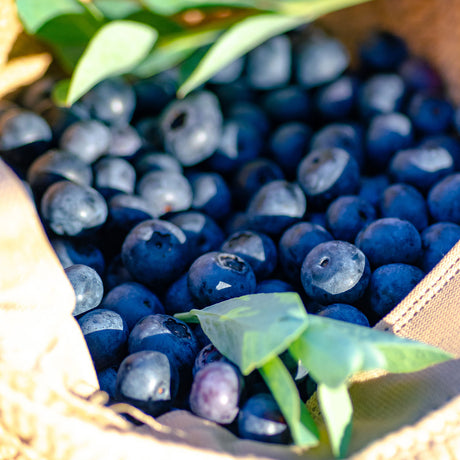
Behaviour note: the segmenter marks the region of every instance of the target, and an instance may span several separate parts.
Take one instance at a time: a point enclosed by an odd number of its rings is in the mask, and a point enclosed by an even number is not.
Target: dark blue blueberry
[[[153,416],[157,416],[169,410],[176,400],[178,392],[180,376],[178,370],[166,354],[156,351],[146,350],[131,354],[125,358],[118,369],[116,383],[116,399],[130,404]]]
[[[156,295],[146,287],[136,282],[125,282],[111,289],[102,300],[101,307],[107,309],[117,312],[126,322],[129,330],[132,330],[136,323],[144,317],[153,314],[164,313],[164,307]]]
[[[169,222],[158,219],[150,219],[140,223],[131,230],[123,243],[121,255],[125,266],[134,279],[150,287],[163,289],[166,285],[177,279],[186,267],[188,246],[185,235],[180,228]]]
[[[349,153],[342,149],[338,148],[326,148],[312,151],[301,161],[298,167],[297,179],[308,200],[308,204],[318,209],[326,207],[331,201],[340,196],[354,194],[359,189],[359,181],[360,175],[358,163]]]
[[[258,281],[268,277],[272,274],[276,267],[277,263],[277,249],[275,244],[271,238],[261,232],[247,231],[242,231],[231,234],[223,243],[221,247],[221,251],[238,255],[243,259],[250,264]]]
[[[449,175],[435,184],[428,193],[427,202],[430,214],[435,221],[440,222],[445,221],[460,224],[460,209],[459,205],[460,199],[460,173],[455,173]]]
[[[266,113],[260,106],[255,103],[247,101],[243,101],[238,98],[229,108],[227,114],[227,119],[234,120],[241,124],[250,126],[262,135],[268,134],[270,127],[270,122]]]
[[[285,281],[278,279],[266,279],[257,283],[255,293],[266,293],[289,292],[296,292],[295,288],[290,284]]]
[[[321,211],[314,211],[316,212],[312,212],[308,213],[305,220],[313,224],[319,225],[325,228],[327,224],[326,220],[325,211],[319,212]]]
[[[137,183],[137,193],[147,202],[151,214],[156,217],[160,217],[168,213],[173,212],[187,210],[191,207],[193,198],[193,193],[191,185],[186,177],[180,173],[169,171],[152,171],[145,174]]]
[[[126,324],[122,317],[117,313],[113,311],[100,308],[88,312],[79,318],[78,321],[97,371],[99,371],[119,364],[125,356],[126,352],[126,348],[129,332]]]
[[[331,304],[325,307],[317,313],[320,316],[334,319],[347,322],[357,325],[370,327],[369,321],[365,314],[355,307],[351,305],[347,304],[339,303],[334,303],[336,304]]]
[[[132,125],[128,125],[124,126],[112,126],[110,129],[110,143],[108,149],[108,154],[112,156],[128,159],[132,158],[143,146],[143,142],[141,137],[137,130]]]
[[[99,121],[95,120],[83,120],[71,124],[63,133],[59,141],[59,145],[61,149],[77,155],[80,159],[89,164],[93,162],[107,152],[110,144],[110,132],[109,128]]]
[[[269,147],[271,156],[282,170],[291,178],[295,177],[297,167],[302,158],[308,153],[312,131],[310,127],[303,123],[297,122],[290,122],[281,125],[273,131],[269,139]]]
[[[41,216],[47,226],[53,230],[57,235],[78,236],[83,236],[96,231],[105,223],[108,213],[108,208],[105,200],[101,194],[93,188],[81,185],[68,181],[58,181],[50,186],[45,192],[41,201]]]
[[[348,52],[342,43],[337,39],[327,36],[321,32],[315,31],[301,42],[295,54],[296,74],[297,83],[307,88],[315,87],[332,82],[342,74],[347,68],[350,61],[350,57]]]
[[[326,213],[326,217],[327,227],[335,239],[353,242],[361,229],[376,219],[377,215],[375,208],[367,201],[357,196],[351,195],[343,195],[332,202],[328,207]]]
[[[228,84],[233,82],[237,80],[241,75],[243,71],[245,64],[245,56],[235,59],[220,70],[213,76],[209,79],[209,83],[214,84]]]
[[[396,74],[376,74],[363,83],[360,89],[359,96],[359,108],[361,116],[364,120],[376,115],[386,113],[399,112],[403,104],[406,91],[404,82],[400,76]]]
[[[372,274],[369,286],[369,307],[373,315],[379,320],[391,311],[397,304],[401,302],[412,289],[421,281],[425,274],[420,268],[414,266],[401,263],[395,263],[379,266]]]
[[[245,230],[249,230],[250,228],[249,220],[247,214],[243,212],[236,211],[229,216],[224,223],[224,230],[227,235],[240,231]]]
[[[224,85],[215,85],[213,92],[218,98],[223,110],[227,113],[235,103],[241,104],[254,102],[255,96],[253,89],[249,86],[246,78],[239,78],[239,79],[231,83]]]
[[[387,113],[376,115],[370,122],[366,135],[367,166],[374,171],[380,171],[385,170],[388,165],[391,158],[396,151],[409,148],[413,141],[413,131],[412,124],[409,118],[403,114],[399,113]]]
[[[279,260],[284,274],[288,281],[297,286],[300,285],[300,273],[302,264],[307,254],[316,246],[327,241],[333,240],[333,237],[323,226],[309,222],[300,222],[289,227],[282,235],[279,241]]]
[[[98,273],[92,268],[86,265],[80,264],[76,264],[65,268],[65,272],[71,284],[74,291],[76,300],[73,312],[73,316],[78,316],[89,311],[94,309],[99,306],[102,300],[104,292],[104,288],[102,280]]]
[[[240,438],[269,443],[288,444],[291,440],[290,430],[273,396],[269,393],[258,393],[249,398],[244,404],[241,409],[238,416],[238,434]]]
[[[412,121],[415,128],[426,134],[439,134],[451,127],[454,117],[454,111],[452,105],[445,99],[441,97],[428,95],[421,93],[416,93],[411,99],[408,106],[407,112]]]
[[[460,239],[460,226],[450,222],[438,222],[427,227],[421,234],[423,253],[419,264],[422,269],[427,273],[435,267],[435,266],[449,251]]]
[[[173,315],[177,313],[187,312],[194,308],[198,308],[196,301],[192,294],[188,285],[188,274],[185,273],[172,283],[169,286],[164,296],[163,301],[166,313],[170,315]]]
[[[188,273],[188,285],[190,290],[198,305],[203,306],[207,306],[232,298],[254,293],[256,286],[256,278],[250,264],[237,255],[218,251],[212,251],[204,254],[194,261],[190,267]]]
[[[133,88],[136,98],[135,116],[158,114],[176,97],[177,85],[176,79],[167,72],[162,73],[149,78],[139,79],[133,83]]]
[[[412,264],[416,262],[421,253],[421,241],[420,234],[412,223],[408,221],[389,217],[377,219],[362,230],[357,236],[355,242],[356,246],[364,252],[373,268],[383,265],[393,263],[403,263]]]
[[[170,103],[162,113],[160,123],[160,127],[164,142],[165,149],[172,154],[185,166],[191,166],[199,163],[212,155],[220,142],[222,127],[222,114],[217,97],[209,91],[198,91],[182,99],[177,99]]]
[[[116,386],[117,370],[111,367],[101,371],[97,373],[98,382],[101,391],[103,391],[107,393],[111,401],[114,401],[116,397]]]
[[[215,220],[219,220],[225,217],[230,213],[232,204],[231,201],[232,197],[228,186],[225,180],[219,173],[213,172],[202,172],[189,177],[193,192],[192,208],[208,215]]]
[[[361,179],[359,194],[358,192],[359,197],[367,201],[376,208],[379,206],[384,191],[390,184],[390,180],[386,174],[379,174],[374,176],[362,176]]]
[[[120,78],[109,78],[99,83],[83,96],[82,100],[84,105],[88,108],[92,117],[97,119],[110,125],[125,125],[129,123],[133,115],[136,103],[136,97],[133,87]]]
[[[134,193],[136,178],[136,173],[134,167],[125,159],[113,157],[104,157],[96,162],[93,167],[94,173],[94,187],[107,199],[108,199],[117,194],[121,193],[130,194]]]
[[[183,173],[183,169],[179,161],[170,154],[159,152],[147,152],[142,154],[132,161],[138,176],[141,177],[146,174],[153,171],[166,171],[178,173]]]
[[[241,374],[236,367],[225,362],[215,362],[207,365],[195,374],[189,397],[190,409],[194,414],[211,421],[221,424],[229,424],[234,421],[238,414],[239,408],[239,402],[243,387],[243,379]]]
[[[396,217],[411,222],[420,233],[428,224],[428,211],[425,199],[421,193],[415,188],[407,184],[393,184],[384,191],[380,205],[381,217]]]
[[[120,252],[114,256],[108,264],[103,280],[104,282],[105,290],[109,291],[120,284],[127,282],[135,281],[132,276],[127,269],[123,263]]]
[[[179,227],[185,234],[189,243],[189,258],[191,262],[204,253],[211,251],[218,250],[225,239],[223,231],[213,219],[206,214],[195,211],[186,211],[172,215],[168,220]]]
[[[283,180],[276,180],[268,183],[261,187],[251,199],[248,205],[246,214],[247,226],[254,230],[263,232],[271,236],[278,235],[291,225],[297,222],[305,215],[307,204],[305,195],[299,185]]]
[[[389,32],[379,30],[370,34],[360,47],[359,54],[363,66],[369,70],[378,71],[394,71],[398,69],[401,64],[405,61],[409,54],[407,46],[403,39]]]
[[[263,97],[262,106],[267,114],[269,115],[270,119],[277,123],[283,123],[295,121],[305,121],[310,118],[312,110],[312,105],[309,94],[304,88],[296,85],[285,86],[285,87],[267,92]]]
[[[269,39],[248,53],[247,58],[246,71],[248,84],[254,89],[264,90],[276,88],[284,86],[289,82],[291,75],[291,44],[288,35],[280,35]]]
[[[448,151],[452,158],[454,162],[454,170],[457,171],[460,169],[460,140],[452,135],[444,134],[438,135],[431,135],[424,138],[419,145],[419,147],[424,148],[435,148],[442,148]]]
[[[45,119],[51,128],[54,139],[59,139],[64,131],[71,125],[76,122],[85,119],[89,119],[89,115],[84,110],[80,111],[83,105],[77,103],[70,107],[59,107],[52,105],[41,112],[41,116]]]
[[[160,130],[160,117],[146,116],[134,122],[134,126],[140,137],[144,148],[145,149],[162,151],[164,149],[163,140]]]
[[[437,182],[454,171],[454,164],[453,159],[449,152],[443,148],[424,148],[420,147],[406,150],[402,150],[396,153],[390,163],[389,170],[391,176],[394,182],[400,182],[412,185],[424,193]]]
[[[443,87],[442,79],[438,72],[432,67],[432,65],[422,58],[417,56],[411,56],[402,63],[398,71],[405,83],[408,89],[412,91],[417,91],[434,94],[441,92]]]
[[[315,96],[315,106],[317,111],[327,120],[335,121],[339,120],[343,120],[349,117],[353,112],[356,106],[357,102],[359,83],[356,78],[347,75],[341,77],[329,84],[319,89]]]
[[[223,356],[212,343],[210,343],[201,349],[196,357],[193,368],[193,375],[195,376],[197,372],[206,366],[214,362],[223,362],[232,363],[228,359]]]
[[[306,294],[315,301],[326,304],[335,303],[347,303],[352,304],[363,296],[368,285],[371,273],[369,263],[364,253],[357,247],[350,243],[342,241],[329,241],[320,244],[315,247],[307,254],[301,268],[301,281]]]

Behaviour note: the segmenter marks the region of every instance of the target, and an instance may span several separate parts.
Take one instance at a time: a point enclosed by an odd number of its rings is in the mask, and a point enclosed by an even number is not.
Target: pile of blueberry
[[[69,109],[54,106],[50,99],[53,81],[46,78],[23,91],[17,100],[0,104],[0,148],[3,159],[17,172],[30,192],[54,248],[74,288],[77,300],[74,312],[88,344],[101,385],[114,401],[126,401],[154,416],[182,408],[229,428],[241,438],[290,443],[289,429],[258,373],[243,377],[237,368],[217,351],[198,326],[187,325],[172,315],[246,294],[297,291],[309,312],[371,327],[395,307],[460,238],[460,112],[446,99],[441,78],[426,61],[410,54],[404,42],[389,33],[377,32],[361,45],[359,68],[351,70],[349,53],[340,42],[323,31],[312,27],[271,39],[221,71],[205,85],[183,99],[175,99],[179,74],[173,70],[143,81],[114,78],[103,81]],[[285,353],[281,357],[292,373],[304,400],[315,388],[305,370]]]

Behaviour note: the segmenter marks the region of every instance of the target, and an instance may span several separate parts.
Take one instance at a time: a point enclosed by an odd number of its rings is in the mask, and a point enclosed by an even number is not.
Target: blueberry
[[[270,121],[266,113],[260,106],[253,102],[245,101],[239,98],[237,100],[233,101],[227,112],[227,119],[236,121],[241,124],[250,126],[263,136],[267,135],[270,129]]]
[[[327,227],[333,235],[335,239],[353,242],[361,229],[376,219],[377,214],[375,208],[367,201],[357,196],[349,195],[343,195],[332,202],[328,207],[326,213],[326,217]]]
[[[246,69],[248,83],[253,88],[263,90],[271,89],[283,86],[289,82],[291,74],[291,46],[290,39],[285,35],[280,35],[269,39],[248,53]]]
[[[335,303],[329,305],[325,307],[317,313],[320,316],[334,319],[347,322],[358,325],[363,326],[369,327],[369,321],[365,314],[357,308],[353,306],[348,304],[339,303]]]
[[[149,78],[140,79],[134,82],[132,86],[136,96],[135,117],[139,117],[143,115],[159,114],[175,97],[177,89],[177,79],[168,72],[163,72],[161,73]]]
[[[390,312],[398,303],[402,301],[411,290],[421,281],[425,274],[420,268],[414,266],[401,263],[383,265],[377,268],[372,274],[369,286],[369,307],[373,315],[380,319]]]
[[[333,237],[323,226],[309,222],[300,222],[289,227],[282,235],[279,241],[279,260],[284,274],[287,280],[295,285],[300,285],[300,273],[302,264],[307,254],[316,246],[327,241],[333,240]]]
[[[41,201],[41,215],[46,225],[52,229],[54,233],[58,235],[75,236],[82,236],[93,233],[101,227],[105,222],[107,218],[108,212],[106,201],[100,193],[91,187],[81,185],[68,181],[58,181],[50,186],[45,192]]]
[[[192,294],[188,285],[188,274],[185,273],[172,283],[169,286],[165,293],[163,301],[166,313],[169,315],[173,315],[177,313],[187,312],[194,308],[198,308],[196,301]]]
[[[237,80],[241,75],[243,71],[245,64],[245,56],[235,59],[220,70],[214,76],[209,79],[209,83],[214,84],[226,84],[231,83]]]
[[[218,251],[212,251],[204,254],[195,260],[190,267],[188,273],[188,284],[190,291],[198,304],[202,306],[211,305],[231,298],[254,293],[256,286],[256,279],[251,265],[237,255]]]
[[[411,222],[420,233],[428,224],[428,211],[425,199],[421,193],[415,188],[407,184],[393,184],[384,191],[380,207],[382,217],[396,217]]]
[[[176,100],[170,103],[161,114],[160,127],[164,141],[165,149],[172,154],[185,166],[191,166],[199,163],[213,154],[220,141],[222,128],[222,115],[218,100],[213,93],[206,91],[198,91],[181,100]]]
[[[273,279],[266,279],[261,281],[257,283],[255,293],[267,293],[288,292],[296,292],[295,288],[290,284],[280,279],[276,279],[272,278]]]
[[[364,253],[357,247],[350,243],[342,241],[328,241],[318,245],[307,254],[301,268],[301,281],[306,294],[315,301],[323,303],[353,303],[361,298],[365,292],[370,278],[371,272],[368,260]]]
[[[122,246],[122,260],[131,275],[138,281],[152,288],[161,288],[178,278],[186,267],[188,247],[186,237],[180,228],[169,222],[158,219],[149,219],[135,226],[128,234]]]
[[[139,152],[143,145],[143,142],[141,137],[137,130],[132,125],[128,125],[124,126],[114,126],[110,127],[110,143],[108,149],[109,156],[120,157],[127,159],[133,158],[136,153]]]
[[[458,205],[460,198],[460,173],[453,173],[437,182],[430,190],[427,197],[427,202],[430,214],[436,222],[446,221],[451,222],[456,224],[460,224],[460,209]]]
[[[164,313],[164,307],[156,295],[146,287],[136,282],[126,282],[120,284],[113,288],[106,294],[102,300],[101,307],[107,309],[114,311],[120,315],[125,320],[129,330],[132,330],[136,323],[144,317],[153,314]]]
[[[297,179],[307,198],[309,204],[311,204],[316,208],[324,208],[333,200],[339,196],[353,194],[358,191],[360,174],[358,163],[349,153],[342,149],[338,148],[326,148],[312,151],[301,161],[298,167]]]
[[[264,96],[262,102],[262,106],[271,119],[276,123],[283,123],[295,121],[305,121],[309,119],[311,115],[312,109],[309,93],[302,87],[295,85],[291,85],[278,89],[269,91]]]
[[[79,324],[85,339],[95,366],[96,370],[99,371],[119,364],[125,356],[128,337],[128,329],[126,323],[118,313],[108,310],[100,308],[86,313],[77,320]]]
[[[305,215],[307,204],[305,195],[298,184],[283,180],[275,180],[266,184],[259,189],[249,202],[247,209],[247,223],[250,228],[254,230],[266,233],[270,236],[278,235],[282,232],[289,226],[297,222]]]
[[[195,374],[189,398],[190,407],[192,412],[197,415],[208,420],[221,424],[229,424],[234,421],[238,414],[239,408],[238,406],[243,385],[243,380],[241,374],[234,366],[224,362],[216,362],[208,364]]]
[[[159,116],[146,116],[134,122],[134,127],[138,133],[142,141],[143,149],[151,150],[164,151],[164,146],[163,139],[160,132],[160,124],[161,120]]]
[[[430,135],[424,138],[419,145],[419,147],[431,149],[442,148],[448,151],[452,158],[454,162],[454,170],[457,171],[460,169],[460,142],[454,135],[442,134],[437,135]]]
[[[134,193],[136,178],[135,168],[127,161],[125,159],[113,157],[106,157],[97,161],[94,165],[94,187],[107,199],[119,193],[131,194]]]
[[[427,134],[438,134],[446,130],[453,124],[454,112],[452,105],[445,99],[441,97],[428,95],[421,93],[416,93],[411,99],[408,106],[407,112],[413,123],[415,128]]]
[[[80,264],[76,264],[68,267],[64,270],[70,282],[75,293],[76,302],[73,312],[73,316],[78,316],[89,311],[94,309],[99,306],[102,300],[104,292],[104,288],[102,280],[98,273],[92,268],[86,265]]]
[[[362,176],[360,185],[359,194],[358,192],[359,197],[367,201],[372,205],[377,208],[381,201],[382,196],[384,191],[390,184],[390,180],[386,174],[378,174],[374,176]]]
[[[133,163],[138,176],[141,177],[147,173],[154,171],[167,171],[182,174],[184,169],[176,158],[169,154],[160,152],[145,152],[133,160]]]
[[[214,94],[217,96],[223,110],[227,113],[231,110],[231,108],[235,103],[239,104],[254,103],[255,95],[253,89],[249,86],[246,77],[242,77],[233,82],[225,85],[216,85],[213,89]]]
[[[204,368],[206,366],[214,362],[221,362],[232,363],[228,359],[223,356],[212,343],[210,343],[201,349],[197,356],[196,356],[193,368],[193,375],[195,376],[197,372]]]
[[[421,253],[421,241],[420,234],[412,223],[406,220],[389,217],[377,219],[367,226],[357,235],[355,242],[356,246],[364,252],[373,268],[383,265],[393,263],[401,263],[412,264],[416,262]]]
[[[278,405],[270,393],[258,393],[249,398],[244,404],[241,409],[238,416],[238,434],[242,439],[246,439],[263,442],[284,444],[288,444],[291,440],[290,430],[280,410]]]
[[[427,227],[421,234],[423,253],[420,262],[420,267],[426,272],[432,270],[435,266],[449,251],[460,239],[460,226],[456,224],[448,222],[438,222]]]
[[[120,284],[125,282],[129,282],[134,281],[132,276],[127,269],[123,263],[120,252],[114,256],[108,264],[103,280],[106,291],[109,291]]]
[[[411,56],[403,62],[398,71],[410,91],[417,91],[434,94],[441,92],[443,87],[443,83],[441,78],[437,71],[423,58],[416,56]]]
[[[131,354],[125,358],[118,369],[116,383],[116,394],[117,400],[126,402],[139,408],[145,412],[153,416],[157,416],[167,411],[175,402],[177,396],[179,384],[179,373],[168,357],[162,352],[146,350]]]
[[[111,400],[109,401],[114,401],[116,397],[116,385],[117,371],[114,367],[110,367],[101,371],[97,373],[98,382],[99,384],[100,390],[106,392]]]
[[[277,261],[277,249],[275,244],[270,237],[262,233],[247,230],[249,231],[241,231],[230,235],[223,243],[220,249],[224,252],[235,254],[239,256],[251,265],[257,280],[262,280],[272,274],[276,267]]]

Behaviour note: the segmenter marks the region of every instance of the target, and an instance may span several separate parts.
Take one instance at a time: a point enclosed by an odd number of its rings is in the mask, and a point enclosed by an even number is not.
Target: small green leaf
[[[75,0],[16,0],[16,5],[19,17],[28,33],[33,34],[41,27],[49,21],[56,17],[68,14],[77,14],[85,11],[83,7]]]
[[[66,79],[58,82],[54,85],[51,96],[54,103],[58,106],[65,106],[65,103],[70,83],[70,79]]]
[[[285,14],[289,14],[299,16],[303,16],[307,15],[314,18],[317,18],[325,14],[356,5],[370,1],[371,0],[311,0],[307,1],[303,0],[288,0],[286,1],[280,1],[278,11]]]
[[[304,17],[300,17],[272,14],[259,14],[242,20],[232,26],[218,38],[191,74],[178,90],[178,94],[183,97],[199,86],[204,83],[221,69],[263,42],[274,36],[292,29],[307,21]]]
[[[335,457],[344,458],[347,452],[351,436],[353,409],[346,383],[337,387],[332,388],[324,384],[319,384],[317,392],[321,412],[327,429],[332,450]]]
[[[97,83],[108,77],[125,73],[144,59],[154,44],[158,34],[155,29],[144,24],[137,23],[132,21],[119,20],[113,21],[102,27],[90,41],[85,51],[78,62],[70,83],[66,104],[70,105],[76,101]]]
[[[289,427],[294,443],[300,446],[314,446],[318,444],[319,440],[319,435],[318,430],[312,418],[301,399],[294,381],[280,358],[274,357],[262,366],[259,370],[270,391],[277,403]]]
[[[304,331],[308,324],[308,319],[306,311],[298,293],[284,293],[254,294],[230,299],[200,310],[194,309],[187,313],[175,314],[177,318],[187,321],[194,321],[198,319],[205,333],[220,352],[229,359],[238,365],[244,376],[281,353]]]

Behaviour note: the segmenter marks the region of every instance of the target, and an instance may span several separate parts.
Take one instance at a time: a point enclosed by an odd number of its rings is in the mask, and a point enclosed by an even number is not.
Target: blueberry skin
[[[165,311],[168,315],[173,315],[177,313],[187,312],[194,308],[199,308],[194,297],[193,296],[188,285],[188,274],[185,273],[172,283],[169,286],[163,298],[163,300]]]
[[[398,303],[402,301],[411,290],[421,281],[425,274],[420,268],[410,265],[398,263],[379,266],[372,274],[369,286],[369,307],[372,313],[376,318],[380,319],[390,312]]]
[[[117,157],[127,159],[131,159],[140,151],[143,146],[143,141],[137,130],[132,125],[128,125],[124,126],[110,126],[110,143],[108,149],[108,154],[113,157]]]
[[[143,149],[151,150],[156,151],[165,151],[164,145],[163,138],[160,132],[160,124],[161,120],[160,117],[146,116],[134,122],[134,126],[140,137],[143,145]]]
[[[195,376],[197,372],[204,368],[206,366],[214,362],[225,362],[231,364],[229,360],[222,355],[212,343],[210,343],[201,349],[196,357],[193,368],[193,376]]]
[[[291,44],[288,35],[278,35],[268,40],[251,51],[247,55],[246,71],[248,84],[254,89],[263,90],[271,89],[284,86],[288,83],[291,75]]]
[[[258,393],[249,398],[244,404],[241,409],[238,416],[238,434],[240,438],[256,441],[280,444],[288,444],[291,440],[290,431],[278,405],[270,393]]]
[[[58,181],[50,186],[45,192],[41,201],[41,215],[46,225],[52,229],[55,234],[75,237],[87,235],[96,231],[105,223],[108,215],[108,209],[106,201],[98,191],[91,187],[81,185],[68,181]]]
[[[460,209],[458,205],[460,198],[460,173],[453,173],[437,182],[430,190],[427,197],[427,202],[430,214],[434,221],[439,222],[445,221],[460,224]]]
[[[270,130],[270,121],[267,115],[260,105],[259,105],[254,102],[246,101],[239,99],[232,101],[232,105],[227,109],[226,116],[227,119],[236,121],[243,125],[247,125],[250,126],[263,136],[267,135]]]
[[[318,245],[307,254],[301,268],[301,281],[306,294],[313,300],[324,304],[337,303],[345,303],[352,304],[363,296],[368,285],[371,273],[370,266],[366,256],[359,248],[350,243],[342,241],[329,241]]]
[[[183,168],[177,159],[170,154],[159,152],[145,152],[134,158],[132,162],[135,168],[137,175],[139,178],[152,171],[165,171],[174,172],[179,174],[183,173]]]
[[[358,191],[360,174],[358,163],[349,153],[342,149],[338,148],[327,148],[311,151],[301,162],[298,167],[297,178],[298,182],[305,194],[309,204],[318,209],[325,208],[330,202],[339,196],[353,194]]]
[[[409,56],[401,65],[398,70],[399,74],[400,74],[409,90],[433,94],[441,93],[443,86],[443,82],[441,77],[437,71],[432,66],[429,62],[417,56]]]
[[[460,169],[460,143],[458,139],[453,135],[445,134],[440,134],[438,135],[430,135],[424,138],[419,145],[419,147],[424,148],[442,148],[448,151],[452,158],[454,162],[454,170],[457,171]]]
[[[146,350],[131,354],[122,361],[117,373],[116,386],[116,399],[130,404],[153,416],[157,416],[167,411],[175,402],[178,393],[179,383],[179,373],[175,366],[165,354],[157,351]]]
[[[334,200],[328,207],[326,213],[326,219],[327,227],[335,239],[351,242],[354,242],[357,235],[364,227],[376,219],[377,215],[375,208],[368,202],[357,196],[349,195],[344,195]]]
[[[62,134],[59,141],[59,145],[60,149],[67,151],[76,155],[84,162],[91,164],[107,152],[110,144],[110,132],[109,128],[99,121],[95,120],[82,120],[71,124]]]
[[[287,280],[297,286],[300,284],[300,273],[302,264],[307,254],[316,246],[327,241],[333,240],[333,237],[323,226],[309,222],[300,222],[289,227],[282,235],[278,245],[280,265]]]
[[[105,391],[108,395],[110,399],[110,401],[114,401],[116,397],[116,386],[117,370],[111,367],[101,371],[97,373],[98,382],[101,391]]]
[[[102,300],[101,307],[107,309],[117,312],[125,320],[129,330],[131,331],[137,322],[149,314],[165,313],[164,307],[157,296],[143,285],[135,282],[125,282],[113,288],[106,294]]]
[[[247,225],[250,229],[268,234],[270,236],[276,236],[282,233],[286,228],[300,220],[305,214],[307,207],[307,203],[305,195],[300,186],[285,180],[275,180],[266,184],[259,189],[249,202],[246,213]]]
[[[289,292],[294,292],[297,290],[293,286],[285,281],[278,279],[266,279],[257,283],[255,293],[266,293]]]
[[[100,371],[119,364],[125,356],[128,337],[128,329],[126,323],[118,313],[101,308],[90,311],[77,319],[85,339],[95,366],[96,370]]]
[[[124,265],[122,261],[121,254],[117,253],[111,260],[108,264],[103,278],[104,284],[106,291],[109,291],[120,284],[125,282],[129,282],[134,281],[132,276]]]
[[[406,220],[389,217],[377,219],[362,230],[357,236],[355,241],[355,245],[364,252],[370,263],[374,269],[382,265],[393,263],[401,263],[412,264],[416,262],[421,253],[421,241],[420,234],[412,223]]]
[[[198,305],[203,306],[207,306],[232,298],[254,293],[256,286],[256,278],[254,272],[249,263],[237,255],[218,251],[212,251],[204,254],[193,262],[188,271],[188,285],[190,290]]]
[[[456,224],[448,222],[438,222],[427,227],[421,234],[423,252],[419,264],[422,269],[427,273],[432,270],[435,266],[449,251],[460,239],[460,226]]]
[[[454,164],[453,159],[447,150],[440,148],[413,148],[415,149],[402,150],[396,153],[390,163],[389,170],[391,176],[394,182],[403,182],[412,185],[424,193],[437,182],[454,171]]]
[[[165,150],[175,156],[183,166],[191,166],[199,163],[212,155],[219,144],[222,130],[222,115],[218,99],[214,94],[208,91],[198,91],[180,100],[175,100],[170,103],[161,114],[160,123],[160,128],[164,141]]]
[[[186,267],[188,246],[186,237],[180,228],[169,222],[158,219],[149,219],[135,226],[128,234],[123,243],[121,254],[123,263],[135,280],[148,286],[153,289],[157,288],[161,289],[179,277]]]
[[[245,56],[235,59],[224,67],[212,77],[209,79],[209,83],[214,84],[225,84],[232,83],[240,77],[242,73],[246,63]]]
[[[276,245],[270,237],[262,233],[247,230],[249,231],[242,231],[231,234],[222,244],[220,250],[224,252],[235,254],[239,256],[251,265],[257,280],[259,281],[271,275],[276,267],[278,258]]]
[[[127,161],[121,158],[111,157],[106,157],[99,160],[93,165],[94,175],[94,187],[107,199],[119,193],[132,194],[134,192],[136,181],[136,175],[134,167]]]
[[[102,280],[98,273],[91,267],[81,264],[76,264],[66,268],[65,272],[70,282],[75,293],[76,301],[72,316],[78,316],[89,311],[94,309],[99,306],[102,300],[104,292],[104,288]]]
[[[190,408],[193,413],[201,417],[224,425],[229,424],[234,421],[238,414],[239,410],[239,401],[243,386],[243,380],[241,374],[233,365],[223,362],[215,362],[207,365],[195,374],[189,397]]]
[[[393,184],[384,191],[380,207],[381,217],[396,217],[411,222],[420,233],[428,224],[428,208],[424,197],[416,188],[406,184]]]
[[[267,92],[264,96],[261,104],[265,111],[273,122],[278,123],[283,123],[295,121],[305,121],[310,118],[312,110],[312,105],[309,94],[304,88],[296,85],[285,86],[285,87]]]
[[[347,322],[358,325],[368,327],[370,326],[369,321],[365,314],[355,307],[348,304],[338,303],[327,305],[324,309],[323,309],[317,313],[319,317],[320,316],[334,319]]]
[[[367,201],[377,209],[380,204],[382,196],[384,191],[390,184],[390,180],[386,174],[378,174],[374,176],[362,176],[361,179],[360,188],[358,194],[359,197]]]

